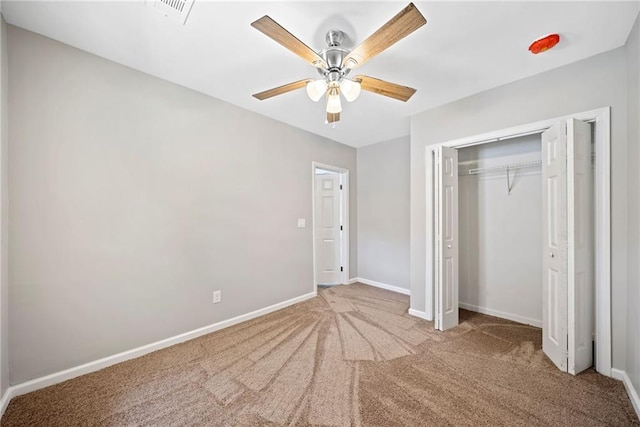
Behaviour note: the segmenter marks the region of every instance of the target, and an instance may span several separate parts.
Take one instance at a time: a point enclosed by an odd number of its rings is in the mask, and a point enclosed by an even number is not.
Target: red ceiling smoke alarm
[[[555,46],[560,40],[560,36],[557,34],[551,34],[547,36],[539,39],[533,42],[529,47],[529,51],[534,54],[538,54],[548,50]]]

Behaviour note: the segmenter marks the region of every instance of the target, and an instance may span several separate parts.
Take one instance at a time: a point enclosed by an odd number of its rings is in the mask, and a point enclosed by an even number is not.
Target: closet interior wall
[[[488,143],[465,148],[459,150],[459,217],[460,239],[459,290],[460,307],[541,327],[542,315],[542,257],[541,166],[535,166],[509,171],[509,181],[505,170],[473,174],[469,174],[469,169],[488,168],[541,161],[541,137],[537,134],[492,143]]]

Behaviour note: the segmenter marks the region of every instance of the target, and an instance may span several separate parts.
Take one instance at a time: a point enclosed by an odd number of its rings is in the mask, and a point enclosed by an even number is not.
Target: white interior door
[[[567,221],[567,150],[565,126],[563,123],[551,127],[542,134],[542,182],[543,268],[543,317],[542,321],[543,339],[543,351],[557,366],[561,371],[567,371],[568,359],[567,315],[568,293],[568,251],[567,244],[568,240]]]
[[[458,155],[457,150],[446,147],[439,147],[436,152],[436,161],[434,177],[435,185],[434,201],[436,205],[434,210],[436,218],[434,218],[436,226],[435,247],[435,294],[436,306],[435,327],[442,331],[458,325],[458,265],[459,261],[458,250],[459,237],[458,228]]]
[[[315,176],[315,219],[316,263],[316,276],[317,284],[341,284],[341,213],[340,174],[320,174]]]
[[[587,369],[593,365],[593,336],[595,324],[594,307],[595,286],[593,264],[594,258],[593,235],[592,177],[591,158],[591,126],[587,123],[571,118],[567,123],[567,171],[568,183],[567,188],[568,204],[567,208],[568,216],[568,373],[576,374]]]

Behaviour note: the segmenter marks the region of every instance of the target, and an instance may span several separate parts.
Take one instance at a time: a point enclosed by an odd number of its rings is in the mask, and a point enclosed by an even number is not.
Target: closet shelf
[[[468,169],[468,174],[471,175],[499,171],[507,171],[525,168],[528,168],[541,166],[542,162],[540,161],[533,161],[529,162],[526,162],[503,165],[493,167],[479,168]]]

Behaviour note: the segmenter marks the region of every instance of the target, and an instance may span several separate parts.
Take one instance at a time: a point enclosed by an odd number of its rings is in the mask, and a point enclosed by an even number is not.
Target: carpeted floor
[[[540,329],[465,311],[461,312],[461,325],[444,333],[433,331],[433,324],[407,315],[408,297],[359,284],[321,289],[318,297],[290,308],[124,363],[13,399],[2,419],[1,426],[61,426],[84,425],[127,426],[134,425],[177,426],[184,425],[241,426],[320,425],[324,426],[527,425],[640,425],[621,383],[590,371],[575,377],[559,372],[542,353]]]

